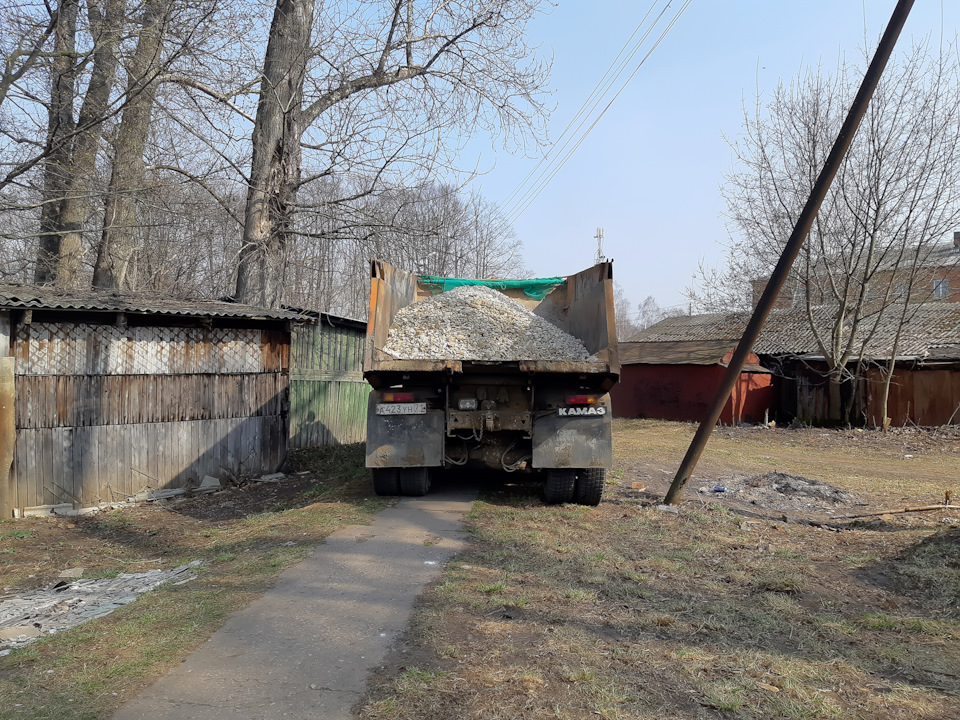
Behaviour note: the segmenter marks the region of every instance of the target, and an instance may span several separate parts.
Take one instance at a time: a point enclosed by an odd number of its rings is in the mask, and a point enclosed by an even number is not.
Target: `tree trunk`
[[[79,115],[71,155],[69,183],[60,207],[59,220],[60,266],[71,269],[74,274],[79,272],[84,252],[82,230],[90,209],[94,173],[102,135],[102,121],[108,109],[118,63],[117,49],[122,35],[122,24],[124,13],[124,0],[105,0],[102,13],[94,4],[89,7],[90,23],[95,42],[90,80]]]
[[[141,31],[128,73],[127,105],[123,112],[114,149],[112,173],[105,202],[104,223],[93,278],[93,286],[98,289],[111,290],[131,290],[137,284],[130,267],[135,253],[136,195],[145,185],[144,152],[155,98],[156,84],[164,32],[170,4],[169,0],[149,0],[145,5]]]
[[[836,372],[831,372],[828,377],[828,417],[829,421],[837,423],[841,422],[842,416],[841,374],[838,371]]]
[[[59,19],[55,31],[53,57],[50,62],[51,82],[51,97],[48,111],[47,156],[44,166],[44,201],[40,222],[40,240],[34,279],[38,284],[56,283],[72,284],[72,269],[60,266],[60,236],[59,217],[65,189],[69,183],[70,141],[74,130],[73,107],[76,94],[77,71],[76,54],[76,34],[79,0],[64,0],[59,9]]]
[[[300,178],[302,119],[302,94],[314,13],[314,0],[277,0],[265,57],[263,77],[252,139],[253,153],[249,188],[246,203],[243,239],[240,254],[235,296],[240,302],[274,308],[281,303],[283,291],[282,282],[288,239],[292,233],[291,206],[295,202]]]

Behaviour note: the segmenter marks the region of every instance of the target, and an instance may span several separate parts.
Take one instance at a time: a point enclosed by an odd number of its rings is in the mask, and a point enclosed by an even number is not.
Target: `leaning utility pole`
[[[700,425],[664,499],[664,504],[673,504],[677,502],[698,461],[767,318],[780,292],[828,190],[853,139],[915,0],[899,0],[838,136],[790,237],[733,355],[713,403]]]

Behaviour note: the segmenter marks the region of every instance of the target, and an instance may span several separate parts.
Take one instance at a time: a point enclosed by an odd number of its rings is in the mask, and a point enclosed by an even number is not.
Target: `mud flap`
[[[601,417],[561,417],[554,414],[535,418],[533,430],[533,452],[532,463],[534,468],[609,468],[612,464],[612,422],[609,415]]]
[[[376,393],[371,393],[367,419],[366,467],[434,467],[443,465],[445,412],[441,410],[428,410],[425,414],[403,415],[376,415]]]

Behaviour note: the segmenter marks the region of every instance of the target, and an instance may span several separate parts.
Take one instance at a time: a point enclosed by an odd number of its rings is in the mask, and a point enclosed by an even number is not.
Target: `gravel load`
[[[398,310],[383,350],[395,359],[511,361],[528,360],[585,361],[589,355],[581,342],[501,293],[484,286],[462,286],[412,304]]]

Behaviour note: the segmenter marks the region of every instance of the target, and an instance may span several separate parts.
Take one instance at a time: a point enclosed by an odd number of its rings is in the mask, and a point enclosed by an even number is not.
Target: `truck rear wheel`
[[[603,491],[605,480],[605,469],[601,468],[589,468],[581,469],[577,474],[577,478],[573,494],[573,502],[583,505],[595,506],[600,503]]]
[[[374,490],[377,495],[381,496],[400,495],[400,490],[399,477],[397,468],[373,468],[371,471]]]
[[[399,472],[399,479],[400,489],[403,495],[410,496],[425,496],[428,492],[430,487],[429,476],[429,469],[426,467],[412,467],[410,468],[401,468]]]
[[[548,469],[546,472],[546,480],[544,486],[544,499],[547,504],[558,504],[568,502],[572,499],[576,480],[576,471],[572,469],[567,469]]]

